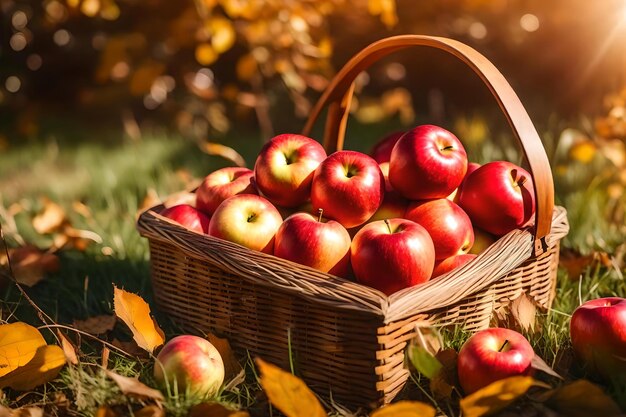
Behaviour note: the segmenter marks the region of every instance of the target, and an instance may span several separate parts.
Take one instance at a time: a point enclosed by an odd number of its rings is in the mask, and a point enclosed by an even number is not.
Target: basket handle
[[[308,136],[324,108],[328,107],[327,119],[324,132],[324,146],[329,154],[343,148],[346,126],[354,89],[354,80],[363,71],[382,58],[394,52],[413,46],[426,46],[442,50],[456,56],[476,73],[490,90],[504,114],[521,146],[530,168],[530,173],[534,179],[536,224],[534,232],[535,243],[534,248],[535,256],[543,253],[547,248],[546,236],[550,233],[554,204],[554,188],[552,175],[546,152],[534,126],[518,97],[504,77],[490,61],[474,49],[458,41],[446,38],[420,35],[401,35],[383,39],[369,45],[358,53],[338,72],[314,107],[301,134]]]

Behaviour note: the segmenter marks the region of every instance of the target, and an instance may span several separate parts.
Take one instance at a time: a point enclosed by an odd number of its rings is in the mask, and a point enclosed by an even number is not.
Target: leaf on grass
[[[60,263],[59,259],[56,255],[42,251],[38,248],[31,245],[26,246],[10,250],[9,254],[14,277],[18,283],[29,287],[32,287],[43,279],[47,273],[57,272],[60,268]],[[8,266],[8,260],[4,252],[0,256],[0,265],[4,266]]]
[[[212,155],[219,156],[229,161],[233,162],[236,166],[241,167],[245,167],[246,163],[243,157],[236,151],[232,148],[224,145],[213,142],[204,142],[200,144],[200,149],[208,155]]]
[[[99,335],[104,334],[112,330],[116,324],[117,318],[113,315],[101,315],[97,316],[90,317],[84,320],[73,320],[73,326],[77,329],[89,333],[93,335]]]
[[[148,405],[139,410],[134,412],[134,416],[137,417],[165,417],[165,411],[161,408],[155,405]]]
[[[434,397],[438,399],[450,398],[454,388],[457,384],[457,365],[458,353],[453,349],[446,349],[437,353],[436,358],[442,365],[443,369],[435,377],[430,380],[430,389]]]
[[[44,415],[43,409],[36,407],[29,407],[21,408],[13,410],[2,406],[0,406],[0,417],[43,417]]]
[[[100,406],[102,407],[99,407],[96,413],[96,417],[116,417],[119,415],[110,408],[105,406]]]
[[[44,206],[42,212],[41,212],[33,218],[32,224],[36,232],[40,234],[46,234],[54,232],[64,224],[66,220],[66,213],[62,207],[47,198],[43,198],[43,204]]]
[[[564,378],[555,371],[539,356],[535,354],[531,361],[531,367],[536,370],[543,372],[547,374],[563,380]]]
[[[255,361],[260,373],[260,383],[270,402],[274,406],[288,417],[327,417],[327,413],[325,412],[317,398],[301,379],[296,376],[258,358]]]
[[[122,320],[132,331],[134,340],[139,346],[152,354],[155,348],[162,345],[165,339],[164,334],[158,325],[150,315],[150,307],[141,297],[118,288],[114,286],[114,309],[116,316]]]
[[[511,306],[511,314],[516,323],[525,331],[531,330],[534,328],[536,315],[536,306],[534,302],[526,293],[522,293],[519,297],[512,301]]]
[[[536,385],[546,386],[530,377],[524,376],[515,376],[497,381],[471,394],[460,401],[460,406],[464,417],[478,417],[494,413],[503,409],[527,392],[529,388]]]
[[[242,368],[234,354],[228,340],[224,338],[222,338],[210,333],[207,336],[208,341],[217,349],[223,361],[225,370],[225,381],[228,381],[237,376],[241,372]]]
[[[115,337],[111,342],[111,344],[121,349],[128,354],[135,357],[140,358],[149,358],[149,353],[145,350],[139,347],[135,341],[121,341]]]
[[[60,340],[62,349],[66,358],[67,362],[68,362],[74,365],[78,364],[79,361],[76,353],[76,349],[72,343],[68,339],[60,330],[57,330],[57,334]]]
[[[551,392],[546,402],[546,405],[561,414],[570,417],[592,417],[601,416],[606,417],[615,416],[620,414],[620,409],[617,404],[596,385],[586,380],[580,379],[556,389]]]
[[[138,398],[151,399],[157,401],[158,403],[164,400],[164,398],[161,392],[155,389],[149,387],[141,382],[136,378],[126,377],[109,370],[104,370],[107,376],[113,380],[118,386],[124,395],[133,396]]]
[[[46,345],[44,338],[36,328],[21,322],[0,325],[0,377],[3,377],[16,369],[29,363],[35,356],[38,349]]]
[[[244,411],[233,411],[218,403],[204,403],[193,406],[189,413],[188,417],[249,417],[248,413]]]
[[[558,265],[566,270],[570,279],[577,280],[588,268],[600,265],[609,268],[612,266],[611,257],[605,252],[597,252],[597,251],[587,255],[583,255],[574,251],[564,251],[560,257]]]
[[[434,417],[436,414],[436,410],[431,406],[422,402],[412,401],[400,401],[393,404],[388,405],[373,411],[370,415],[372,417]]]
[[[19,391],[28,391],[38,386],[49,382],[55,378],[66,362],[65,354],[59,346],[51,345],[38,347],[34,357],[25,365],[19,367],[11,372],[0,378],[0,388],[9,387]]]

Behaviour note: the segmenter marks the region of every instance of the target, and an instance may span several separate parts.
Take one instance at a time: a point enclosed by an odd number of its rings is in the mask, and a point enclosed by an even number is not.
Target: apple
[[[313,139],[298,134],[281,134],[271,139],[261,150],[255,163],[254,172],[256,184],[262,195],[275,204],[284,207],[295,207],[304,203],[309,199],[312,181],[314,172],[318,166],[326,157],[326,153],[323,147]]]
[[[323,208],[325,216],[339,222],[346,228],[351,228],[365,223],[378,209],[382,203],[384,196],[384,180],[383,175],[376,161],[365,154],[353,151],[340,151],[334,153],[321,163],[315,172],[311,192],[311,200],[314,208]]]
[[[496,237],[478,228],[474,227],[473,229],[474,233],[474,243],[468,252],[471,254],[475,254],[477,255],[481,253],[494,243],[497,240]]]
[[[196,207],[200,210],[208,214],[213,214],[219,205],[228,198],[240,194],[257,194],[256,189],[251,181],[254,175],[253,171],[247,168],[241,167],[227,167],[215,171],[206,176],[196,192]]]
[[[460,191],[462,188],[465,181],[469,175],[481,166],[480,164],[471,162],[468,165],[467,171],[463,180],[459,186],[459,187],[455,189],[452,193],[447,196],[446,198],[458,204],[459,204],[459,201]]]
[[[402,136],[395,145],[391,154],[389,174],[391,185],[406,198],[412,200],[420,200],[440,198],[444,198],[453,192],[461,183],[466,173],[468,164],[466,152],[461,143],[452,133],[440,127],[432,125],[421,125],[409,131]]]
[[[475,170],[464,182],[459,198],[460,205],[467,213],[477,227],[497,236],[502,236],[510,231],[521,227],[530,220],[534,213],[535,203],[534,189],[532,178],[527,171],[516,165],[506,161],[497,161],[488,163]]]
[[[585,363],[587,370],[609,379],[626,376],[626,299],[617,297],[609,297],[591,300],[584,303],[575,310],[571,318],[570,327],[571,340],[575,353]]]
[[[379,141],[372,149],[370,153],[373,159],[380,164],[389,162],[390,160],[392,150],[395,145],[400,138],[405,132],[401,131],[397,131],[389,134]]]
[[[224,380],[225,371],[223,361],[217,349],[206,339],[190,335],[181,335],[168,341],[158,354],[154,367],[154,377],[159,385],[164,386],[168,383],[171,391],[175,382],[179,393],[184,392],[202,397],[209,397],[217,394]]]
[[[250,249],[269,253],[273,253],[274,237],[282,222],[282,217],[276,208],[266,199],[260,196],[249,194],[241,194],[229,198],[222,202],[213,215],[209,224],[209,235],[240,244]]]
[[[384,195],[383,201],[378,209],[367,222],[370,223],[374,221],[396,218],[404,218],[407,209],[409,205],[409,201],[407,200],[395,191],[387,191]]]
[[[470,394],[498,380],[520,375],[529,375],[532,371],[531,363],[535,353],[529,342],[518,332],[504,328],[489,328],[476,333],[467,340],[459,352],[457,365],[459,381],[466,395]]]
[[[460,254],[447,258],[436,263],[431,279],[439,276],[456,269],[464,265],[474,259],[478,255],[470,254]]]
[[[456,255],[468,252],[473,244],[474,238],[472,224],[467,214],[455,203],[445,198],[413,202],[409,204],[405,217],[410,220],[422,225],[428,232],[432,238],[435,246],[436,259],[441,260]]]
[[[206,234],[208,231],[210,221],[210,217],[190,205],[184,204],[180,204],[164,209],[159,213],[163,216],[169,218],[193,231]]]
[[[346,229],[339,223],[333,220],[327,220],[322,217],[323,211],[321,208],[317,218],[307,213],[296,213],[286,219],[277,231],[275,239],[274,255],[278,257],[309,266],[318,270],[342,277],[346,277],[349,272],[350,262],[349,262],[351,239]]]
[[[432,239],[424,227],[409,220],[396,218],[367,224],[355,235],[351,247],[351,261],[354,274],[357,282],[377,289],[388,295],[402,289],[420,284],[429,280],[433,270],[435,259],[435,250]]]
[[[384,178],[385,186],[385,191],[392,191],[393,189],[390,182],[388,177],[389,173],[389,162],[379,163],[379,168],[380,168]]]

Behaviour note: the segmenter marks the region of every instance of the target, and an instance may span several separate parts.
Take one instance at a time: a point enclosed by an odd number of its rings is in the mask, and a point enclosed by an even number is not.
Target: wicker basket
[[[342,147],[353,83],[356,76],[374,62],[390,53],[411,46],[436,47],[457,57],[475,71],[490,89],[507,118],[523,150],[534,180],[536,196],[536,227],[511,231],[468,264],[425,284],[400,291],[388,297],[377,290],[228,242],[193,232],[157,214],[163,206],[155,207],[141,214],[137,225],[141,235],[149,239],[154,290],[158,306],[189,331],[212,332],[228,338],[235,348],[288,368],[290,345],[298,374],[320,395],[348,405],[369,405],[387,403],[402,389],[409,375],[405,365],[405,348],[420,324],[461,325],[472,332],[489,326],[494,310],[506,309],[510,302],[525,293],[544,309],[549,308],[553,300],[560,241],[568,231],[565,209],[553,206],[553,184],[549,164],[541,142],[523,106],[505,79],[487,59],[470,47],[450,39],[412,35],[386,38],[369,46],[352,58],[333,80],[314,109],[303,133],[307,135],[323,109],[328,108],[324,144],[329,153]]]

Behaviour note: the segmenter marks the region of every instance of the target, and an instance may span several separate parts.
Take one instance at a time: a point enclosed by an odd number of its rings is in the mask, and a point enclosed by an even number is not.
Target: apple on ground
[[[435,250],[432,239],[426,230],[418,224],[406,219],[390,219],[370,223],[364,226],[354,237],[351,247],[351,261],[354,274],[358,282],[377,289],[388,295],[402,289],[420,284],[429,280],[433,270],[435,259]]]
[[[273,252],[275,234],[282,222],[282,217],[276,208],[266,199],[258,195],[246,194],[241,194],[229,198],[220,204],[211,219],[209,226],[209,235],[240,244],[250,249],[272,254]]]
[[[319,214],[317,218],[307,213],[296,213],[286,219],[277,231],[275,239],[274,255],[278,257],[309,266],[318,270],[342,277],[347,277],[350,269],[350,251],[351,239],[346,229],[339,223],[333,220],[327,220],[322,217],[323,212],[320,208]]]
[[[520,375],[529,375],[532,371],[531,363],[535,353],[529,342],[518,332],[504,328],[489,328],[476,333],[468,339],[459,352],[457,365],[459,381],[466,395],[470,394],[498,380]]]
[[[397,131],[389,134],[379,141],[372,149],[370,153],[373,159],[380,164],[389,162],[393,148],[402,135],[406,132],[401,131]]]
[[[535,198],[532,178],[527,171],[516,165],[506,161],[494,161],[486,164],[475,170],[464,182],[459,198],[460,205],[467,213],[477,227],[497,236],[502,236],[510,231],[521,227],[528,222],[534,213],[535,207]]]
[[[420,201],[410,203],[405,215],[406,218],[423,226],[431,236],[435,246],[436,259],[441,260],[456,255],[468,252],[473,244],[474,240],[473,228],[470,219],[464,211],[455,203],[444,198],[430,200]]]
[[[351,151],[340,151],[334,153],[321,163],[315,172],[311,192],[311,202],[315,208],[322,208],[326,217],[338,221],[346,228],[353,228],[366,222],[378,209],[382,203],[384,196],[384,178],[378,164],[370,157],[362,153]]]
[[[180,204],[163,210],[160,214],[165,217],[169,218],[193,231],[206,234],[208,231],[210,221],[210,217],[190,205],[184,204]]]
[[[251,181],[254,175],[253,171],[244,167],[227,167],[215,171],[206,176],[196,192],[196,207],[200,210],[211,215],[224,200],[235,195],[242,194],[257,194],[256,189]]]
[[[255,163],[254,172],[256,184],[261,194],[276,205],[286,207],[295,207],[304,203],[309,199],[314,172],[318,166],[326,157],[326,153],[323,147],[313,139],[298,134],[282,134],[271,139],[261,150]]]
[[[187,393],[201,397],[209,397],[217,394],[223,382],[225,373],[223,361],[217,349],[207,340],[200,337],[189,335],[182,335],[172,339],[162,348],[157,357],[154,367],[154,377],[158,384],[164,387],[168,385],[172,391],[175,383],[179,393]]]
[[[494,243],[498,239],[492,235],[481,229],[475,227],[473,228],[474,236],[474,243],[468,253],[477,255],[481,253]]]
[[[436,263],[431,279],[439,276],[456,269],[475,259],[477,255],[471,254],[460,254],[447,258]]]
[[[570,332],[572,344],[577,357],[584,362],[588,370],[607,379],[621,378],[626,380],[626,299],[617,297],[609,297],[591,300],[584,303],[576,309],[572,316],[570,324]]]
[[[410,200],[421,200],[447,197],[460,185],[466,173],[468,164],[466,152],[461,143],[452,133],[440,127],[432,125],[421,125],[409,131],[402,136],[395,145],[391,154],[389,173],[389,179],[392,186],[406,198]]]

